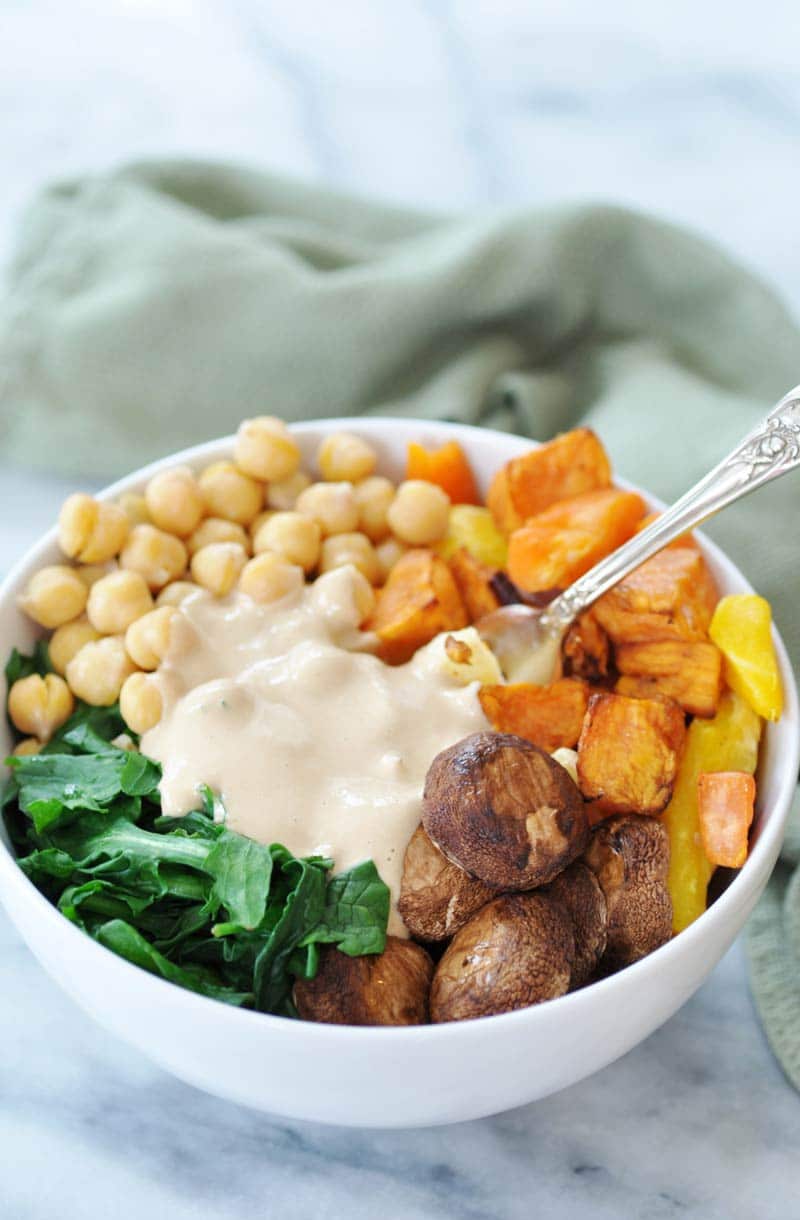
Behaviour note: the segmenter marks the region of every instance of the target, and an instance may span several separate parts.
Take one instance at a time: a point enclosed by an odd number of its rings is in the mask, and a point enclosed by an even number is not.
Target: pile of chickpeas
[[[122,717],[133,732],[142,734],[158,722],[162,711],[160,690],[151,677],[167,653],[171,620],[183,600],[200,587],[221,598],[237,589],[260,603],[273,603],[299,588],[306,579],[349,563],[362,574],[367,595],[361,598],[366,619],[372,607],[371,588],[381,585],[407,547],[434,545],[447,531],[450,502],[445,492],[432,483],[412,479],[397,486],[375,472],[378,456],[370,444],[351,433],[337,432],[323,440],[316,457],[320,480],[315,482],[301,467],[301,451],[283,421],[269,416],[242,421],[237,434],[233,461],[216,461],[196,476],[188,467],[174,467],[153,476],[142,494],[127,493],[116,503],[79,493],[68,497],[59,515],[59,545],[69,563],[47,566],[32,576],[19,604],[38,625],[53,632],[48,644],[53,673],[20,678],[9,690],[8,709],[13,724],[27,737],[17,745],[16,754],[35,754],[73,712],[76,697],[94,706],[109,706],[119,700]]]

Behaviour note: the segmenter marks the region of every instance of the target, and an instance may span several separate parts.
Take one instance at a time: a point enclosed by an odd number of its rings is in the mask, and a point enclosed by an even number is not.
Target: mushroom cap
[[[473,734],[435,756],[426,776],[423,800],[423,825],[430,838],[452,862],[498,891],[527,891],[549,882],[584,850],[588,835],[588,825],[582,796],[566,770],[533,743],[513,735],[486,731]]]
[[[529,894],[511,894],[500,896],[486,905],[458,931],[436,967],[430,994],[431,1019],[436,1023],[502,1013],[539,1003],[566,993],[569,988],[574,950],[574,939],[570,921],[562,905],[542,892]]]
[[[487,902],[496,896],[496,891],[467,873],[443,854],[420,825],[413,834],[406,850],[398,907],[399,912],[410,933],[421,940],[435,942],[448,939]]]
[[[587,983],[596,970],[605,952],[607,940],[607,910],[606,901],[598,879],[588,866],[580,861],[575,861],[546,887],[546,893],[563,906],[571,919],[575,943],[575,954],[572,966],[570,990],[578,989]]]
[[[669,839],[665,826],[656,819],[640,815],[621,815],[602,821],[596,826],[584,857],[586,863],[596,875],[605,896],[608,915],[607,945],[602,965],[610,972],[623,967],[645,956],[670,939],[672,932],[672,905],[667,883],[669,860]]]
[[[314,979],[296,981],[294,989],[294,999],[301,1019],[325,1023],[356,1025],[413,1025],[427,1023],[430,984],[433,971],[433,962],[425,950],[414,942],[389,935],[383,954],[349,957],[334,946],[323,946],[318,971]]]

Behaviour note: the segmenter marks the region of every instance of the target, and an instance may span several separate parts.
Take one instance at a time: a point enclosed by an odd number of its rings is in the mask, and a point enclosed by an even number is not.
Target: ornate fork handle
[[[549,605],[541,620],[542,627],[555,631],[566,628],[580,613],[634,569],[674,539],[737,499],[743,497],[771,480],[800,467],[800,385],[787,394],[756,428],[722,461],[651,524],[580,578]]]

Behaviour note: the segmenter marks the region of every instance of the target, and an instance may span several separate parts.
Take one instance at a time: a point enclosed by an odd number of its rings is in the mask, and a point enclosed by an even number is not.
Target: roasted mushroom
[[[518,736],[489,732],[477,732],[438,754],[428,770],[423,797],[423,826],[430,837],[449,860],[498,891],[530,890],[551,880],[582,852],[587,840],[588,826],[582,796],[567,772],[544,751]]]
[[[608,973],[637,961],[670,939],[672,930],[672,906],[667,884],[669,857],[668,833],[662,823],[650,817],[631,815],[611,818],[598,823],[583,859],[597,877],[605,897],[608,915],[607,946],[601,965]]]
[[[605,952],[607,939],[607,910],[605,897],[597,878],[588,866],[580,861],[576,861],[545,888],[544,892],[564,907],[571,921],[575,943],[575,949],[569,990],[574,990],[583,986],[590,980]]]
[[[449,938],[486,903],[497,896],[495,891],[447,859],[420,825],[414,833],[406,850],[398,907],[401,916],[410,933],[421,940],[435,942]]]
[[[451,1021],[507,1012],[560,996],[569,989],[575,947],[571,923],[562,904],[543,893],[502,895],[487,904],[457,933],[436,968],[430,994],[431,1019],[435,1022]]]
[[[359,1025],[413,1025],[427,1023],[430,982],[434,964],[424,949],[413,942],[389,935],[383,954],[349,957],[333,946],[326,946],[321,951],[319,968],[315,979],[297,981],[294,988],[294,999],[300,1018],[325,1023]]]

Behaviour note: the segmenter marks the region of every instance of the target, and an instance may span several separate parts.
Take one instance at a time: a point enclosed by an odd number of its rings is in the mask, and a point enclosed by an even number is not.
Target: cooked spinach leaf
[[[296,858],[281,844],[266,846],[227,830],[221,798],[205,785],[198,794],[199,809],[179,818],[161,816],[158,789],[160,766],[139,752],[121,750],[111,743],[125,729],[117,708],[93,708],[81,703],[40,755],[11,758],[0,802],[21,868],[62,913],[96,940],[141,968],[208,997],[294,1017],[291,989],[295,978],[315,976],[320,944],[334,945],[349,955],[381,952],[385,945],[390,893],[370,861],[329,879],[333,861],[322,857]],[[5,670],[8,680],[47,669],[46,648],[42,645],[30,658],[13,653]]]
[[[6,664],[4,672],[8,690],[18,680],[34,674],[44,675],[52,670],[47,642],[40,639],[36,644],[32,654],[22,654],[15,647],[11,653]]]

